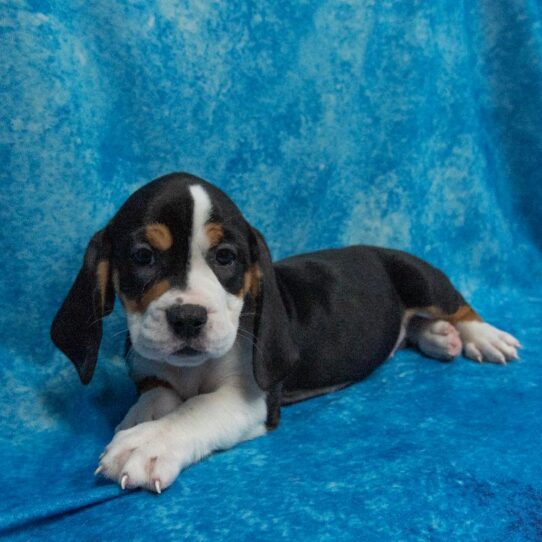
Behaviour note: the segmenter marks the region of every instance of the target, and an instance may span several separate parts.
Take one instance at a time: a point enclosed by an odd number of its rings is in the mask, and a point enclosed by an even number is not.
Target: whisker
[[[142,287],[140,295],[141,297],[144,293],[145,289],[150,283],[153,279],[155,277],[151,277]]]
[[[92,326],[101,321],[106,317],[104,316],[100,316],[102,317],[99,317],[95,320],[90,323],[89,326],[89,327]]]
[[[125,328],[117,332],[113,333],[112,337],[115,337],[123,333],[125,333],[129,331],[128,328]]]
[[[133,346],[132,344],[126,353],[125,356],[127,362],[131,354],[135,353]]]
[[[240,337],[251,342],[254,348],[263,356],[264,354],[263,350],[261,349],[257,343],[257,340],[255,335],[247,330],[243,329],[239,327],[238,329],[238,333]]]
[[[249,330],[242,327],[243,326],[238,326],[238,331],[242,331],[243,332],[248,336],[252,337],[252,338],[256,339],[256,337],[253,332]]]

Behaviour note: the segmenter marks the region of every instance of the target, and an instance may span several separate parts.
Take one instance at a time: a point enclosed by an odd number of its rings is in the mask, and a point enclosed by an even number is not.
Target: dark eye
[[[150,248],[146,247],[141,247],[135,249],[131,254],[132,261],[138,265],[143,266],[148,266],[153,264],[155,260],[154,252]]]
[[[219,265],[224,266],[231,265],[235,261],[237,257],[236,253],[233,249],[226,247],[221,247],[216,250],[215,255],[215,260]]]

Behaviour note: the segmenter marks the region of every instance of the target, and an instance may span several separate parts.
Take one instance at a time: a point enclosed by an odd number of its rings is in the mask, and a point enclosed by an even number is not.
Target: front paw
[[[118,432],[102,454],[96,474],[100,473],[104,476],[119,483],[122,489],[131,488],[145,488],[158,493],[172,484],[177,477],[183,465],[180,446],[176,445],[171,437],[173,428],[170,422],[160,420],[151,422],[145,422],[130,429]]]
[[[175,391],[164,387],[156,387],[142,394],[139,398],[136,404],[132,406],[120,424],[115,428],[115,432],[128,429],[144,422],[160,419],[174,410],[183,402]]]

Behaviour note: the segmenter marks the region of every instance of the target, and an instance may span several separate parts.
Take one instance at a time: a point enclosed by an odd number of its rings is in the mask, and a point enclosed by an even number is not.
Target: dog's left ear
[[[55,345],[72,361],[76,368],[83,384],[88,384],[93,376],[102,336],[102,318],[111,313],[114,305],[114,289],[112,285],[110,259],[111,247],[107,237],[107,230],[103,229],[97,232],[92,238],[86,250],[83,264],[68,294],[54,319],[51,329],[51,337]]]
[[[267,390],[284,379],[299,359],[299,350],[290,333],[290,325],[286,309],[279,289],[269,250],[261,233],[254,228],[250,228],[252,261],[260,280],[255,292],[256,312],[254,332],[255,338],[253,348],[254,375],[258,384],[263,390]]]

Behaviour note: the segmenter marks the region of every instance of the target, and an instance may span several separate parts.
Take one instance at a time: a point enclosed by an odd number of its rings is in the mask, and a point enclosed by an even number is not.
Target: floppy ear
[[[299,357],[299,352],[290,332],[290,325],[286,309],[278,285],[268,248],[260,232],[251,227],[251,248],[253,261],[260,273],[260,283],[255,296],[256,312],[254,332],[255,338],[253,350],[254,375],[258,384],[263,390],[267,390],[284,379],[297,361]]]
[[[83,264],[67,296],[55,317],[51,329],[51,337],[55,345],[72,361],[76,368],[83,384],[88,384],[93,376],[102,335],[102,318],[111,313],[114,303],[114,291],[111,279],[110,258],[111,249],[107,237],[107,233],[105,229],[96,233],[92,238],[86,250]]]

